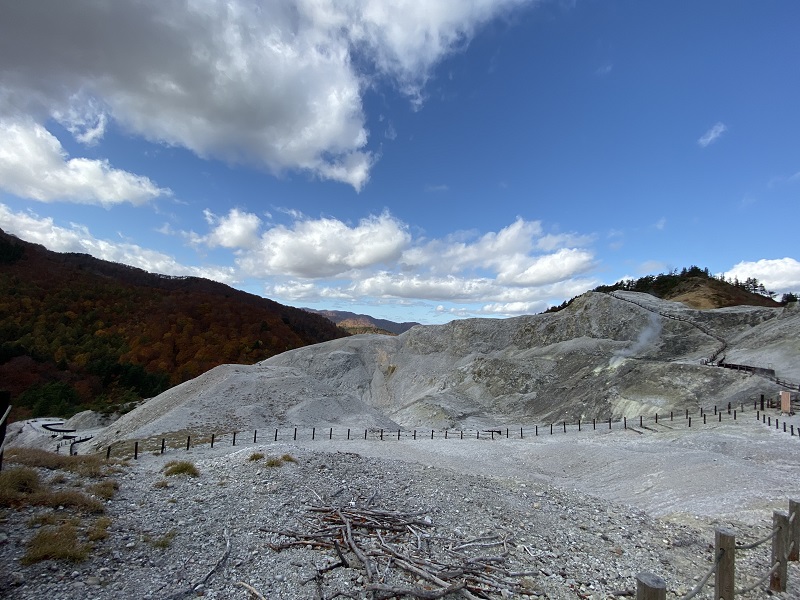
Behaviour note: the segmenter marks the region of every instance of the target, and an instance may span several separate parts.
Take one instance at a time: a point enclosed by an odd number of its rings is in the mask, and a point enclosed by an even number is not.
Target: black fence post
[[[214,447],[215,435],[216,434],[212,433],[211,438],[211,443],[210,445],[212,449]]]
[[[235,446],[236,444],[236,436],[237,432],[235,431],[234,430],[233,435],[232,446]]]
[[[137,460],[138,460],[138,441],[135,441],[134,450],[134,459]]]
[[[189,436],[187,436],[187,440],[186,449],[188,451],[190,447],[190,441],[191,437]]]
[[[165,451],[165,438],[162,438],[161,443],[161,447],[160,454],[162,454],[163,455]]]
[[[253,442],[254,444],[257,443],[257,430],[254,430]]]

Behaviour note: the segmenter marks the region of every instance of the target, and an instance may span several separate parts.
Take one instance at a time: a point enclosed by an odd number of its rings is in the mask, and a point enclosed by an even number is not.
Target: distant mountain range
[[[304,310],[324,316],[343,329],[352,334],[372,333],[398,335],[419,324],[416,322],[407,322],[399,323],[388,320],[375,318],[368,315],[354,313],[345,311],[323,310],[317,310],[309,308],[304,308]]]
[[[201,278],[165,276],[81,254],[52,252],[41,246],[25,242],[0,230],[0,388],[11,391],[16,419],[35,414],[67,416],[90,406],[107,412],[145,397],[150,397],[223,363],[252,364],[287,350],[349,335],[325,317],[231,288],[226,285]]]

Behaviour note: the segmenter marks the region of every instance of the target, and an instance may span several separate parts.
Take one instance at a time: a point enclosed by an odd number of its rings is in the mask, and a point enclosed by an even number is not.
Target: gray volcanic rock
[[[445,325],[415,327],[399,336],[360,335],[289,351],[252,366],[223,365],[151,399],[116,422],[96,439],[96,447],[121,439],[143,438],[176,431],[241,430],[292,425],[315,426],[472,428],[508,424],[646,415],[746,400],[757,394],[781,389],[768,379],[703,364],[727,341],[726,361],[775,368],[780,378],[800,381],[800,312],[795,304],[787,308],[739,307],[700,311],[643,294],[620,292],[612,294],[587,293],[558,313],[513,318],[457,320]]]

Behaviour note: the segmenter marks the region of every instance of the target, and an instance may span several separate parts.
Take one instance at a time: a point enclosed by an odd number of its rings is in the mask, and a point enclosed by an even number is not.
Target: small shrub
[[[152,487],[157,489],[161,489],[168,488],[169,484],[168,480],[164,479],[155,482]]]
[[[55,525],[59,523],[60,519],[52,512],[48,512],[43,514],[34,516],[27,521],[28,527],[33,528],[38,526],[51,525]]]
[[[164,474],[168,476],[177,475],[185,475],[195,477],[199,476],[199,472],[195,465],[188,461],[170,461],[165,465]]]
[[[258,452],[251,454],[248,459],[250,461],[255,461],[260,460],[264,458],[264,454],[259,452]]]
[[[283,464],[281,459],[277,457],[268,457],[265,464],[269,467],[279,467]]]
[[[91,545],[79,543],[75,526],[70,524],[65,524],[58,527],[45,527],[38,531],[29,542],[25,554],[20,561],[24,564],[30,564],[44,560],[66,560],[74,562],[79,562],[86,559],[91,549]]]
[[[280,457],[282,461],[288,463],[297,463],[297,461],[292,455],[288,454],[284,454]]]
[[[111,523],[111,519],[104,516],[98,518],[89,528],[86,533],[88,541],[99,541],[107,538],[108,534],[107,530]]]

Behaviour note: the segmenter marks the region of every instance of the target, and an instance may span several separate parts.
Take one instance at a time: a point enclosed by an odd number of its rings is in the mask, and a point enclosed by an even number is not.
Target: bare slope
[[[783,379],[800,380],[800,312],[795,308],[740,307],[701,311],[643,294],[616,292],[616,296],[590,292],[561,312],[502,320],[478,319],[455,321],[445,325],[416,327],[397,337],[366,335],[331,341],[281,354],[253,366],[222,366],[154,398],[119,420],[95,441],[101,445],[120,438],[146,437],[172,431],[252,429],[289,425],[476,427],[509,424],[643,415],[746,400],[756,394],[776,392],[778,387],[765,378],[702,364],[721,344],[709,332],[728,341],[727,360],[775,368]]]

